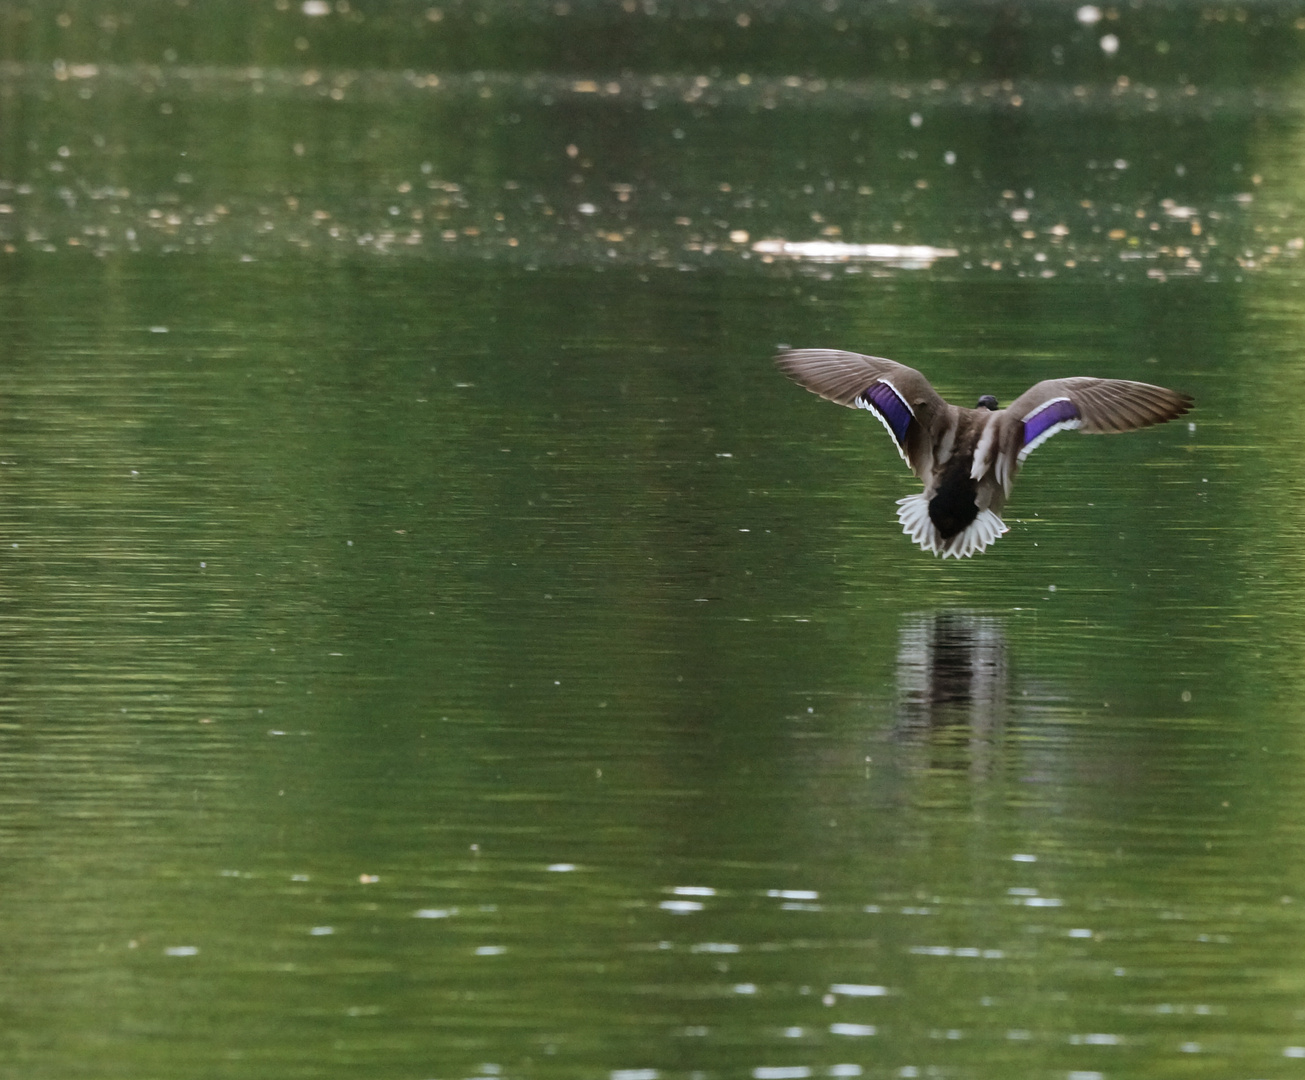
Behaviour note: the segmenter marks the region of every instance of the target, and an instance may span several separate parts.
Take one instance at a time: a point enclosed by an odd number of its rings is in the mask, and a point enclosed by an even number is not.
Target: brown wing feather
[[[1012,402],[1007,411],[1020,419],[1047,401],[1062,397],[1068,397],[1081,416],[1083,433],[1107,433],[1128,431],[1168,421],[1184,414],[1192,408],[1194,400],[1187,394],[1145,383],[1123,380],[1076,377],[1041,381]]]
[[[913,407],[923,404],[935,411],[946,404],[919,371],[888,359],[835,350],[817,349],[782,350],[775,358],[776,365],[788,376],[812,392],[844,406],[856,407],[856,398],[878,379],[888,378]]]

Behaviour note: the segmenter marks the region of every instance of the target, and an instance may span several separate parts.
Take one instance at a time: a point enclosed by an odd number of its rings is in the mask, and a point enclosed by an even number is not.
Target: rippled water
[[[641,15],[669,53],[650,69],[589,7],[502,28],[511,8],[328,7],[271,5],[245,47],[171,30],[163,50],[120,44],[149,5],[69,16],[0,9],[7,61],[0,75],[0,763],[0,1071],[26,1077],[573,1077],[628,1080],[836,1077],[1289,1077],[1305,1055],[1301,662],[1305,638],[1297,428],[1280,409],[1302,383],[1294,11],[1152,7],[1116,14],[1030,8],[1023,59],[1004,72],[965,8],[847,17],[887,52],[872,71],[831,44],[839,14],[800,23],[788,8],[728,8],[723,28],[675,6]],[[799,391],[770,365],[777,343],[863,349],[918,365],[951,400],[1010,399],[1038,379],[1075,373],[1144,379],[1192,392],[1198,408],[1179,422],[1119,438],[1057,437],[1030,459],[1006,512],[1011,531],[978,559],[941,563],[902,536],[893,503],[918,488],[875,423]],[[526,65],[574,14],[623,61]],[[109,45],[11,55],[27,26],[75,36],[88,20]],[[1220,42],[1248,50],[1202,79],[1182,77]],[[444,31],[473,47],[476,70],[435,49]],[[750,53],[728,35],[756,28],[773,44]],[[179,7],[174,19],[241,25]]]

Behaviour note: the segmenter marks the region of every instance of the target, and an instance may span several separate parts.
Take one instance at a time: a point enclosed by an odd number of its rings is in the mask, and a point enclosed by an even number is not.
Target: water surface
[[[919,57],[920,13],[899,24],[907,55],[859,70],[814,20],[788,53],[696,44],[663,9],[664,63],[454,61],[405,52],[476,11],[366,10],[352,53],[338,34],[348,5],[317,17],[306,6],[265,11],[266,56],[214,39],[121,45],[121,26],[31,50],[0,71],[8,148],[0,159],[0,640],[1,1061],[13,1076],[399,1078],[1292,1077],[1305,1057],[1301,665],[1300,438],[1278,409],[1301,385],[1296,146],[1301,132],[1291,12],[1150,8],[1097,23],[1038,7],[1015,69]],[[893,501],[917,488],[875,423],[801,392],[770,367],[778,343],[853,348],[913,363],[959,403],[1068,373],[1145,379],[1194,393],[1199,407],[1182,421],[1122,438],[1057,437],[1030,458],[1007,511],[1010,532],[978,559],[942,563],[901,535]],[[1241,61],[1188,77],[1215,42],[1245,44]],[[833,245],[822,260],[758,249],[764,240]],[[931,257],[878,258],[852,245],[927,246]],[[955,12],[943,44],[978,32]],[[475,42],[523,40],[516,22]]]

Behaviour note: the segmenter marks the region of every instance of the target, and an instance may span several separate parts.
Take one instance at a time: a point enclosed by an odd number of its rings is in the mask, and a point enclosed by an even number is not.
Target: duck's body
[[[1124,432],[1170,420],[1190,410],[1192,399],[1185,394],[1139,382],[1081,377],[1041,381],[1003,409],[987,394],[974,409],[947,404],[920,372],[890,360],[834,350],[784,350],[775,361],[786,374],[813,392],[842,405],[869,410],[884,424],[904,461],[925,485],[924,492],[899,500],[898,516],[908,536],[925,550],[946,557],[964,558],[982,550],[1008,530],[1000,515],[1019,469],[1027,455],[1058,431],[1076,428],[1088,433]]]

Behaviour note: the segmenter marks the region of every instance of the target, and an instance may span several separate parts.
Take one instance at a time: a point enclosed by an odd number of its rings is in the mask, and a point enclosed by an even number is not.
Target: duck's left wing
[[[917,476],[922,476],[929,458],[927,448],[929,433],[935,421],[947,408],[946,402],[919,371],[891,360],[843,351],[818,349],[782,350],[776,357],[776,364],[785,374],[814,393],[844,406],[869,410],[883,423],[902,458]]]
[[[1040,382],[1014,400],[1005,411],[1023,424],[1018,455],[1020,461],[1053,435],[1063,430],[1078,429],[1086,433],[1110,433],[1128,431],[1168,421],[1186,413],[1195,403],[1189,395],[1149,384],[1125,380],[1074,377]]]

